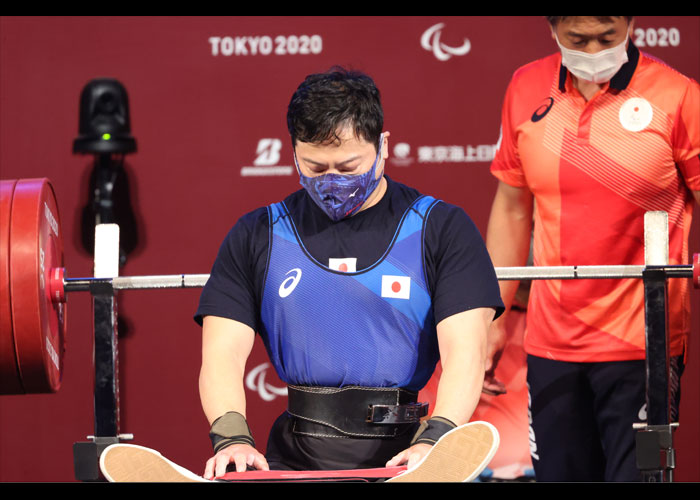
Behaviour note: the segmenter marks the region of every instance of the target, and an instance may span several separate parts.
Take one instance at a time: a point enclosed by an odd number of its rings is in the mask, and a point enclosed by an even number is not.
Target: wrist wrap
[[[247,444],[255,448],[255,443],[253,439],[245,417],[238,412],[230,411],[215,420],[212,424],[209,434],[215,454],[222,449],[234,444]]]
[[[410,443],[410,447],[415,444],[424,443],[434,445],[440,437],[457,426],[451,421],[443,417],[433,417],[422,422],[418,430]]]

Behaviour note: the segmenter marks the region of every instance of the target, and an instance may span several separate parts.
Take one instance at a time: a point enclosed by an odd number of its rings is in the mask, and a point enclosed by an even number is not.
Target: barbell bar
[[[652,266],[636,265],[592,265],[588,266],[539,266],[517,267],[495,267],[497,279],[502,281],[573,279],[642,279],[644,271]],[[199,288],[205,285],[210,275],[206,274],[147,275],[137,276],[123,276],[108,278],[68,278],[63,275],[63,270],[59,270],[53,275],[55,282],[51,285],[56,291],[63,287],[64,292],[90,291],[91,287],[106,285],[116,290],[191,288]],[[698,267],[698,263],[694,265],[666,265],[653,267],[664,271],[669,277],[678,278],[693,278],[694,268]],[[60,296],[58,290],[56,296]]]
[[[63,237],[54,189],[47,178],[0,181],[0,394],[56,392],[60,386],[63,364],[66,312],[66,294],[70,292],[163,289],[204,287],[210,274],[189,274],[68,278],[63,263]],[[695,254],[691,265],[612,265],[496,267],[496,277],[500,280],[638,279],[643,278],[645,271],[651,268],[663,271],[669,278],[691,278],[695,287],[700,289],[700,254]]]

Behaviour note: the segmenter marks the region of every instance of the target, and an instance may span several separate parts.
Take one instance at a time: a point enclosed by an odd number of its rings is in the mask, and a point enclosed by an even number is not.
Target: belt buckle
[[[369,405],[367,412],[366,422],[374,424],[402,424],[419,422],[421,417],[427,415],[429,403],[410,403],[402,405]]]

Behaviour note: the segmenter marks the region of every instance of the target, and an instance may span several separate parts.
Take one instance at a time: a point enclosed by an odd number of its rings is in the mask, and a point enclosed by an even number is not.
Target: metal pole
[[[649,268],[645,270],[644,283],[645,332],[646,340],[646,357],[645,361],[647,392],[646,398],[647,412],[647,423],[637,430],[637,464],[644,482],[672,482],[675,465],[675,452],[673,446],[673,433],[674,427],[671,423],[669,358],[668,341],[668,300],[667,279],[664,270]]]
[[[88,437],[90,441],[73,443],[75,478],[84,481],[102,481],[99,469],[99,458],[105,447],[120,442],[119,378],[118,363],[117,300],[112,282],[118,274],[119,248],[119,227],[113,224],[96,225],[95,240],[95,275],[89,287],[93,301],[94,365],[94,435]]]
[[[116,297],[113,293],[97,294],[93,295],[94,321],[94,354],[95,358],[94,367],[94,417],[95,437],[117,437],[119,433],[120,418],[119,413],[119,380],[118,357],[117,318],[117,302]]]
[[[671,422],[669,343],[668,322],[668,276],[663,267],[668,264],[669,248],[668,215],[664,212],[646,212],[644,222],[645,231],[644,238],[645,261],[646,267],[643,273],[644,286],[645,342],[646,354],[645,359],[647,423],[637,427],[636,440],[636,450],[637,466],[644,482],[672,482],[675,465],[675,451],[673,447],[673,432],[677,424]]]

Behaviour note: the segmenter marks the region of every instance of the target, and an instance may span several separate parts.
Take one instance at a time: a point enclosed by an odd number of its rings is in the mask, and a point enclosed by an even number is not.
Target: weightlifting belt
[[[398,388],[380,388],[348,386],[342,388],[297,386],[289,385],[288,390],[288,413],[294,417],[293,432],[299,434],[333,437],[345,437],[370,438],[395,437],[413,429],[428,412],[428,403],[417,403],[417,393]]]

